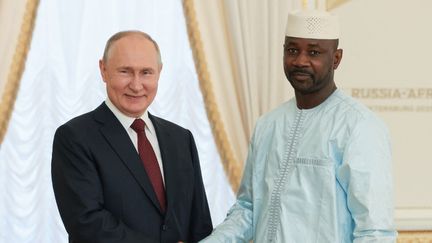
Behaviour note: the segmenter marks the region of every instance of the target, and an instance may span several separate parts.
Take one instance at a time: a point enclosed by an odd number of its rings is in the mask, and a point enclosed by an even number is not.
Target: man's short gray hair
[[[162,65],[162,62],[160,50],[158,45],[156,41],[148,34],[144,32],[137,30],[129,30],[125,31],[121,31],[116,33],[110,37],[106,43],[103,55],[103,61],[106,63],[108,57],[108,53],[113,43],[118,40],[124,37],[131,35],[139,35],[152,42],[154,45],[158,55],[158,59],[159,65]]]

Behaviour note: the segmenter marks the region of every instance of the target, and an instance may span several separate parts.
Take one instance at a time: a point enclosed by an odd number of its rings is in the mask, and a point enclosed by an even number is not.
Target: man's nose
[[[134,91],[140,91],[142,89],[143,85],[143,83],[140,76],[138,74],[134,74],[129,84],[129,88]]]
[[[294,65],[298,67],[304,67],[309,65],[310,60],[306,53],[302,52],[294,59],[293,64]]]

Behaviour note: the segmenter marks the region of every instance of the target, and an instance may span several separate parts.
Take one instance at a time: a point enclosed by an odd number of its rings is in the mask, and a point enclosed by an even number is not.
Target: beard
[[[308,70],[299,68],[293,68],[285,72],[287,78],[290,83],[296,92],[304,95],[311,94],[318,92],[330,83],[332,82],[333,78],[333,69],[331,68],[326,72],[325,76],[321,77],[317,77],[314,73]]]

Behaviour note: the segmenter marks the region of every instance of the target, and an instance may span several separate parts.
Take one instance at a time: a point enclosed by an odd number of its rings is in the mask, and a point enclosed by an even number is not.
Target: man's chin
[[[319,89],[316,89],[313,87],[308,86],[308,87],[296,85],[295,87],[293,84],[293,87],[296,93],[303,94],[301,95],[306,95],[313,94],[319,91]]]
[[[297,81],[290,81],[290,83],[293,88],[296,92],[303,93],[308,93],[312,91],[312,87],[309,84],[309,82],[300,82],[296,80]]]
[[[123,112],[127,115],[131,117],[139,117],[145,112],[148,107],[148,106],[141,104],[133,103],[123,104]]]

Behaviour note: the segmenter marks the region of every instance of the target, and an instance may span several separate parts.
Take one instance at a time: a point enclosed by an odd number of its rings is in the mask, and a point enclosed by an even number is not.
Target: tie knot
[[[134,131],[138,133],[139,132],[145,131],[144,130],[145,126],[145,122],[141,119],[135,119],[131,126],[130,126]]]

